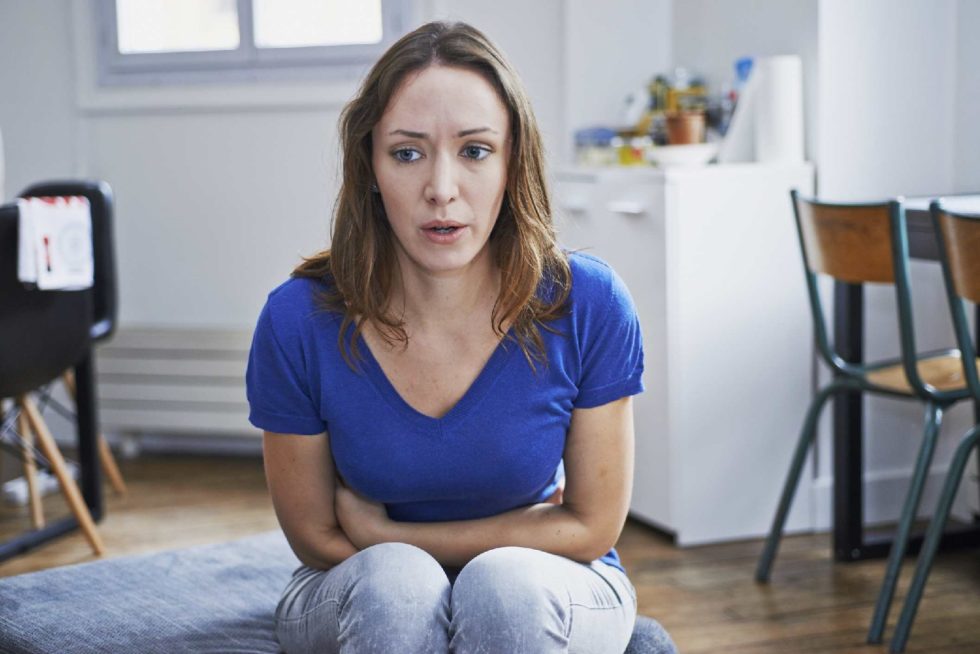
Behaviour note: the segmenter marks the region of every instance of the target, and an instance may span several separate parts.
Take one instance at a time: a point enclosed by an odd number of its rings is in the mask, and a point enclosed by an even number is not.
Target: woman
[[[376,64],[342,116],[343,180],[335,211],[331,249],[303,262],[269,297],[257,324],[247,374],[250,421],[263,431],[266,473],[278,520],[302,566],[296,570],[277,609],[277,634],[286,652],[623,652],[637,612],[635,594],[613,548],[627,516],[633,464],[632,395],[641,391],[642,346],[632,301],[619,278],[597,258],[563,252],[556,243],[546,189],[540,134],[517,74],[485,36],[466,24],[430,23],[401,38]]]

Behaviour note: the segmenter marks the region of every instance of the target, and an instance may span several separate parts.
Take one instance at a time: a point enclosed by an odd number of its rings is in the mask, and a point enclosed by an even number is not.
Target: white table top
[[[980,214],[980,194],[971,194],[967,195],[933,196],[909,197],[905,199],[905,209],[928,211],[930,203],[935,199],[942,199],[945,208],[951,211],[966,213],[973,213]]]

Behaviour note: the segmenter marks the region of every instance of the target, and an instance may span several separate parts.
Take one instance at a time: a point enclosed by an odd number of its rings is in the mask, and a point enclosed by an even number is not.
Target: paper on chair
[[[66,197],[23,198],[18,200],[19,223],[18,254],[18,277],[21,281],[35,283],[40,290],[81,290],[93,286],[94,271],[91,214],[87,197]]]

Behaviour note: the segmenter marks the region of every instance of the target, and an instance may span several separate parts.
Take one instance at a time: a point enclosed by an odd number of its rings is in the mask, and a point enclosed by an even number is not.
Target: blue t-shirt
[[[534,371],[510,333],[497,347],[469,389],[449,412],[437,420],[414,410],[394,389],[362,338],[358,342],[362,358],[353,371],[341,355],[337,340],[342,317],[314,304],[314,291],[324,289],[323,281],[293,277],[270,293],[255,328],[246,377],[251,424],[269,432],[312,435],[328,431],[335,466],[349,487],[386,506],[390,518],[400,521],[444,521],[483,518],[548,499],[563,478],[562,456],[573,410],[598,406],[642,391],[643,356],[641,333],[632,299],[620,277],[601,259],[581,253],[569,254],[572,282],[566,316],[546,324],[560,333],[539,327],[547,355],[547,365],[537,363]],[[600,560],[622,569],[615,549]]]

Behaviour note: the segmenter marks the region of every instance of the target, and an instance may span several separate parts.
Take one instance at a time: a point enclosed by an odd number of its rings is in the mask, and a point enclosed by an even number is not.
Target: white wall
[[[564,0],[564,26],[556,26],[564,35],[564,64],[562,68],[566,114],[567,137],[563,144],[564,161],[572,161],[571,134],[577,129],[594,125],[619,126],[626,98],[629,93],[648,84],[656,74],[668,71],[671,65],[671,49],[675,39],[671,29],[671,13],[675,3],[670,0],[613,0],[602,2],[587,0]]]
[[[973,0],[959,0],[957,4],[956,33],[956,80],[955,151],[953,192],[977,192],[980,188],[980,102],[980,49],[976,45],[976,32],[980,22],[980,3]]]
[[[819,188],[822,195],[843,199],[879,196],[947,193],[954,188],[954,128],[956,84],[956,0],[821,0],[819,12],[819,63],[818,114]]]
[[[677,0],[673,10],[673,64],[704,75],[710,88],[717,89],[734,80],[734,61],[743,56],[759,57],[790,54],[800,55],[803,64],[805,147],[808,160],[815,160],[817,64],[817,24],[818,0]]]
[[[34,2],[19,2],[15,0],[0,0],[0,90],[0,128],[3,132],[6,167],[6,196],[13,197],[28,184],[43,178],[70,176],[76,172],[76,140],[70,21],[66,0]]]

